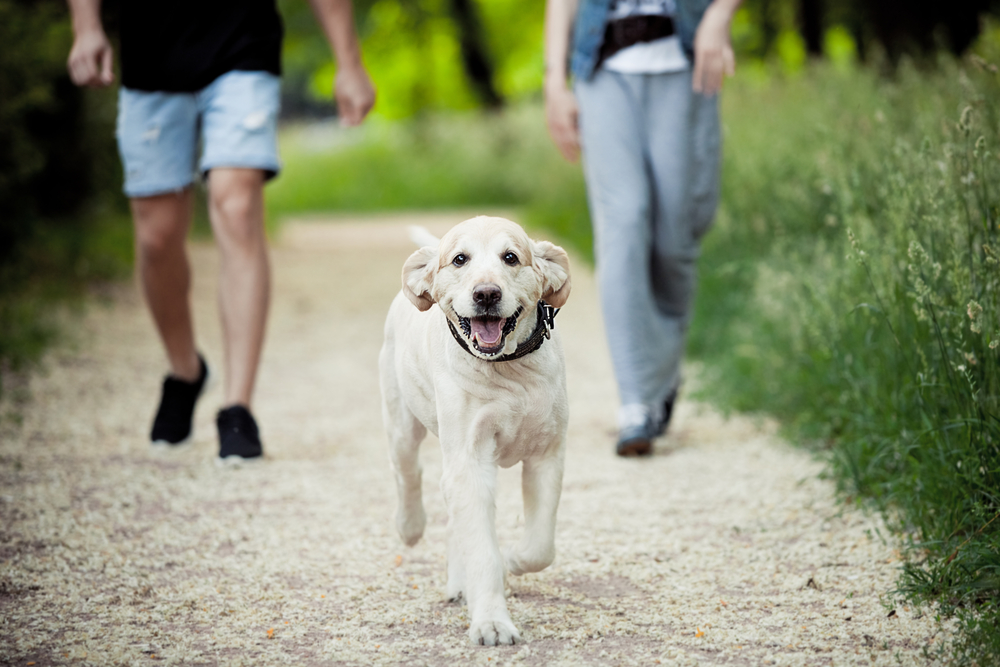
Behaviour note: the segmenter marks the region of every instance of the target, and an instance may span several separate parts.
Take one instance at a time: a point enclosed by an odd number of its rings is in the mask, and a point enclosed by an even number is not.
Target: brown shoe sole
[[[617,443],[616,450],[617,455],[624,457],[635,457],[646,456],[651,455],[653,448],[651,439],[641,438],[633,438],[628,440]]]

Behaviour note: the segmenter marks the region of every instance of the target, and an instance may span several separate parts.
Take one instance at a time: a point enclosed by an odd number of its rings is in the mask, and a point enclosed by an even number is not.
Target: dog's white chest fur
[[[398,491],[397,528],[405,544],[414,545],[423,534],[426,518],[422,505],[419,445],[428,430],[439,436],[443,458],[442,488],[449,511],[448,598],[468,601],[471,618],[469,637],[478,644],[508,644],[520,641],[504,600],[505,575],[539,571],[554,560],[555,517],[560,495],[568,411],[564,359],[557,334],[525,356],[500,362],[530,340],[542,299],[559,309],[571,292],[567,254],[552,243],[531,241],[517,224],[497,218],[474,218],[453,228],[436,246],[425,246],[410,256],[403,268],[403,289],[390,308],[379,362],[385,424]],[[496,466],[509,467],[521,461],[525,532],[518,545],[501,553],[495,530]]]
[[[393,344],[400,388],[414,416],[432,433],[442,439],[442,447],[473,447],[479,455],[490,455],[489,446],[496,464],[506,468],[541,453],[566,430],[568,410],[561,344],[557,331],[539,350],[516,362],[490,362],[475,358],[459,347],[448,331],[443,313],[436,306],[421,314],[400,294],[390,308],[390,318],[405,325],[401,328],[421,352],[409,344]],[[440,348],[439,354],[427,354],[428,348]],[[449,429],[464,429],[465,433],[448,433]],[[398,335],[397,331],[389,331],[386,340]],[[437,364],[442,365],[434,372],[427,372]],[[447,434],[441,435],[441,423]]]

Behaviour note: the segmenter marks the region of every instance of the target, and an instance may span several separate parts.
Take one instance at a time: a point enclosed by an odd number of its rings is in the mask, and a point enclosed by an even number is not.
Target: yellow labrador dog
[[[551,243],[532,241],[519,225],[502,218],[477,217],[456,225],[439,242],[424,231],[425,244],[403,264],[401,292],[390,306],[379,363],[384,417],[398,492],[397,528],[404,543],[413,546],[422,536],[425,526],[418,447],[428,430],[439,437],[443,454],[442,488],[448,511],[448,598],[467,601],[471,618],[469,636],[473,643],[491,645],[516,643],[521,639],[510,617],[504,595],[506,573],[538,572],[553,562],[555,520],[561,489],[568,410],[564,360],[560,339],[552,330],[554,313],[565,303],[571,290],[567,252]],[[495,528],[495,490],[498,465],[506,468],[521,461],[525,532],[518,545],[501,553]]]

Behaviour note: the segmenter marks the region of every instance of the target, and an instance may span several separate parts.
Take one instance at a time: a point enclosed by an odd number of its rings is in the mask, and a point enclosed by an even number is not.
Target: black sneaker
[[[192,429],[192,421],[195,405],[203,390],[209,373],[204,359],[199,354],[200,372],[199,378],[193,382],[185,381],[169,375],[164,379],[160,404],[152,426],[150,438],[153,444],[180,445],[189,439]]]
[[[247,408],[241,405],[236,405],[219,411],[216,420],[220,443],[220,450],[217,462],[221,464],[238,464],[246,461],[261,460],[263,453],[257,425],[253,417]]]

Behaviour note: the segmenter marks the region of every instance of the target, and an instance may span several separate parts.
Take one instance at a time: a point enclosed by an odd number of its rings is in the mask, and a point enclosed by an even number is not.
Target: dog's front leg
[[[541,459],[523,461],[522,473],[522,492],[524,505],[525,529],[517,548],[508,549],[505,554],[507,568],[512,574],[519,575],[530,572],[537,572],[549,566],[555,558],[555,535],[556,515],[561,493],[563,470],[563,449],[561,441],[552,454]]]
[[[487,645],[513,644],[520,641],[520,637],[510,617],[504,596],[504,564],[495,529],[495,507],[496,465],[492,459],[481,460],[472,453],[463,453],[453,457],[447,456],[442,483],[449,514],[449,597],[456,594],[455,588],[464,592],[471,618],[469,636],[473,643]],[[453,576],[465,577],[463,581],[455,582]]]

